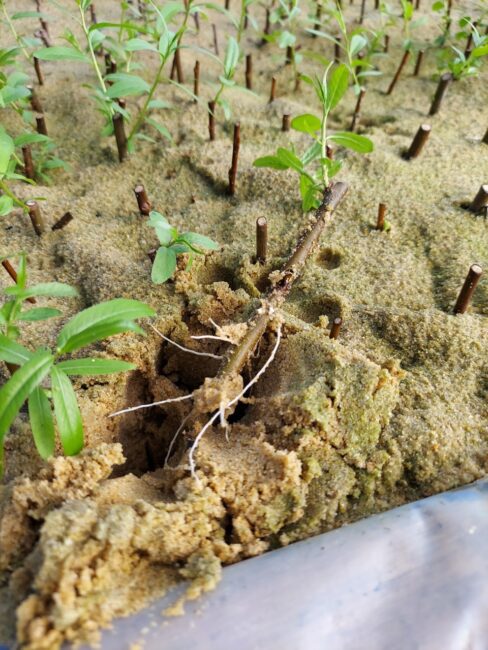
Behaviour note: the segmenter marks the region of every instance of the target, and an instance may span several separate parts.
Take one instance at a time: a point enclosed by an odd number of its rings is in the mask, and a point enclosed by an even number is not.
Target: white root
[[[277,331],[276,341],[272,351],[269,357],[262,367],[237,396],[230,401],[225,406],[221,406],[217,412],[210,418],[197,435],[189,451],[189,460],[190,470],[193,477],[199,484],[201,483],[195,471],[195,466],[194,454],[203,436],[208,429],[219,417],[223,417],[224,412],[242,399],[242,398],[252,385],[254,385],[265,372],[274,359],[281,341],[282,329],[281,324]]]
[[[183,351],[198,356],[211,357],[209,358],[219,359],[219,360],[223,358],[222,355],[218,355],[211,353],[201,352],[192,350],[181,345],[172,340],[161,333],[157,328],[150,324],[150,327],[164,340]]]
[[[109,414],[108,418],[109,417],[114,417],[126,413],[134,411],[141,409],[148,408],[169,403],[177,402],[193,398],[193,393],[175,398],[171,398],[147,404],[139,405],[131,407]]]
[[[206,340],[204,339],[212,340],[216,340],[222,342],[229,343],[235,345],[232,341],[226,338],[218,336],[212,335],[196,335],[190,337],[194,340]]]

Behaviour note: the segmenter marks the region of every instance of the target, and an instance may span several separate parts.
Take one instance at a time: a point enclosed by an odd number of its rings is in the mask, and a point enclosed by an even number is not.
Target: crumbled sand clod
[[[400,57],[401,33],[391,33],[391,57],[377,62],[386,76],[369,80],[358,129],[373,139],[376,151],[364,158],[348,152],[342,178],[351,188],[281,310],[283,337],[272,365],[241,403],[225,415],[228,427],[211,426],[195,451],[197,482],[188,472],[188,445],[211,411],[234,397],[269,357],[277,334],[270,327],[241,377],[216,382],[219,359],[194,357],[161,340],[147,325],[148,336],[118,335],[90,352],[134,362],[139,369],[127,375],[79,378],[76,388],[85,426],[86,449],[80,456],[43,462],[36,455],[26,413],[21,413],[5,443],[6,477],[0,492],[0,641],[16,638],[28,650],[54,650],[66,641],[95,641],[114,618],[134,612],[185,579],[189,589],[165,614],[182,613],[185,599],[196,597],[219,582],[222,566],[480,477],[487,471],[488,327],[488,283],[481,280],[467,313],[455,317],[451,312],[468,269],[474,261],[488,267],[488,221],[460,208],[488,176],[488,157],[479,140],[486,129],[481,109],[488,101],[487,77],[454,82],[434,122],[428,146],[418,159],[407,163],[401,156],[435,90],[435,61],[426,53],[421,77],[403,76],[391,97],[383,95]],[[113,141],[99,138],[100,119],[80,84],[93,81],[86,67],[45,62],[46,85],[38,90],[59,155],[71,163],[72,171],[55,175],[53,185],[37,187],[48,231],[39,239],[18,212],[0,220],[1,253],[28,250],[30,282],[64,281],[79,288],[79,299],[43,301],[61,309],[66,317],[95,302],[121,296],[145,300],[158,312],[153,325],[166,336],[187,347],[224,356],[232,343],[190,338],[215,334],[236,343],[246,334],[246,321],[260,305],[261,292],[280,277],[279,269],[311,217],[301,213],[295,173],[252,168],[252,160],[290,142],[303,151],[305,135],[280,131],[282,115],[309,112],[314,101],[306,84],[294,95],[285,70],[277,72],[267,46],[253,51],[255,95],[229,91],[228,96],[243,133],[235,198],[225,194],[232,145],[230,128],[217,113],[217,140],[207,142],[207,112],[177,92],[162,86],[158,97],[172,102],[172,108],[160,114],[176,141],[137,144],[137,152],[119,166]],[[224,248],[196,261],[188,272],[182,259],[174,281],[152,285],[147,252],[158,243],[134,201],[133,188],[142,181],[153,206],[181,231],[193,230],[216,239]],[[63,318],[45,323],[25,323],[23,341],[28,345],[52,345]],[[258,216],[267,217],[269,238],[266,264],[255,264],[255,223]],[[108,418],[109,413],[132,406],[194,393],[196,398]],[[332,129],[347,128],[355,102],[352,91],[331,120]],[[176,440],[169,468],[162,468],[170,441],[192,408],[195,419],[187,433]],[[50,30],[58,42],[69,20],[52,6]],[[374,229],[378,200],[388,204],[389,233]],[[118,20],[113,1],[96,0],[98,20]],[[202,89],[221,72],[209,58],[202,70]],[[337,316],[344,320],[339,340],[329,340],[329,326]],[[49,228],[69,209],[74,220],[55,233]],[[279,98],[267,106],[270,78],[277,75]],[[149,77],[155,62],[143,53],[141,74]],[[182,66],[191,71],[195,54],[185,48]],[[32,198],[32,189],[23,183],[16,188],[23,199]],[[32,10],[30,0],[18,1],[15,10]],[[323,41],[310,38],[306,47],[324,49]],[[20,133],[21,125],[13,119],[8,128]],[[1,288],[11,283],[6,274],[0,276]]]

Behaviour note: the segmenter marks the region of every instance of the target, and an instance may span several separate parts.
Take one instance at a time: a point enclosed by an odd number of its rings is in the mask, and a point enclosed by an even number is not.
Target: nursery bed
[[[374,141],[374,152],[365,157],[349,152],[339,178],[350,187],[281,310],[283,336],[272,364],[229,420],[228,435],[215,426],[203,437],[196,454],[197,482],[185,466],[163,468],[169,444],[190,407],[183,402],[107,417],[116,410],[190,393],[218,371],[218,361],[181,352],[160,338],[145,322],[146,338],[126,333],[94,347],[93,352],[136,363],[136,372],[77,380],[76,389],[85,427],[85,449],[80,456],[43,462],[36,453],[26,412],[21,413],[5,442],[5,481],[0,490],[1,641],[17,640],[30,649],[56,648],[65,641],[93,641],[114,618],[136,612],[186,579],[192,584],[185,597],[195,598],[219,583],[222,567],[484,477],[488,463],[488,283],[482,278],[467,313],[453,316],[452,309],[471,263],[488,263],[488,220],[463,208],[488,178],[488,146],[480,141],[487,128],[488,74],[452,83],[439,114],[428,119],[433,131],[421,157],[407,162],[401,155],[426,117],[436,86],[434,57],[427,52],[420,77],[413,77],[411,63],[392,95],[384,95],[401,55],[401,34],[391,29],[391,56],[377,61],[384,75],[369,80],[358,130]],[[296,94],[279,51],[256,46],[257,34],[244,35],[244,49],[254,52],[255,94],[229,90],[234,119],[241,122],[241,148],[235,197],[226,193],[232,146],[232,126],[218,113],[216,141],[208,142],[206,104],[195,104],[182,93],[162,85],[157,96],[172,103],[163,116],[174,142],[138,143],[136,152],[120,165],[112,138],[100,139],[101,120],[81,84],[91,80],[91,72],[81,64],[44,63],[45,85],[39,89],[50,133],[71,170],[55,174],[52,185],[35,187],[49,231],[37,238],[26,215],[17,210],[0,221],[0,255],[28,251],[30,282],[63,281],[77,287],[80,298],[48,302],[62,310],[64,320],[86,306],[116,297],[137,298],[150,304],[158,314],[151,324],[174,342],[224,355],[225,343],[196,343],[189,335],[215,334],[211,320],[235,335],[258,306],[268,275],[281,267],[312,215],[303,215],[294,172],[254,168],[253,160],[291,142],[303,149],[304,134],[281,131],[282,114],[310,111],[312,92],[304,83]],[[223,245],[163,286],[152,284],[149,252],[157,243],[153,231],[139,214],[132,189],[142,181],[153,205],[177,227],[206,235]],[[61,320],[25,324],[21,341],[32,346],[54,344]],[[255,221],[261,215],[268,219],[269,255],[266,264],[254,263]],[[272,326],[244,374],[248,380],[269,356],[276,340]],[[216,63],[200,54],[202,93],[206,101],[219,72]],[[348,128],[355,100],[352,90],[332,117],[331,128]],[[53,5],[49,10],[52,39],[58,40],[71,18]],[[269,556],[286,558],[323,544],[320,537]],[[375,230],[378,200],[388,204],[389,232]],[[117,20],[115,2],[97,1],[98,20]],[[306,47],[332,55],[326,42],[304,36]],[[203,20],[198,45],[211,48],[212,30]],[[189,82],[196,53],[189,48],[181,54]],[[344,323],[338,340],[329,339],[330,324],[339,316]],[[68,209],[74,217],[65,227],[51,232],[51,227]],[[356,531],[377,530],[382,518],[357,524]],[[141,75],[149,77],[156,62],[144,54]],[[277,100],[267,104],[271,75],[277,78]],[[184,457],[187,441],[179,438],[174,463]],[[17,183],[17,195],[26,200],[35,190]],[[223,571],[239,577],[250,563]],[[416,37],[428,39],[433,28],[427,24]],[[31,2],[18,0],[14,9],[31,9]],[[224,41],[224,17],[214,18]],[[349,538],[348,527],[329,539]],[[10,375],[1,363],[0,383]],[[0,276],[2,288],[11,282],[6,274]],[[267,558],[251,561],[264,568]],[[473,7],[466,1],[456,11]],[[12,118],[11,130],[22,127]],[[164,630],[179,629],[174,621]]]

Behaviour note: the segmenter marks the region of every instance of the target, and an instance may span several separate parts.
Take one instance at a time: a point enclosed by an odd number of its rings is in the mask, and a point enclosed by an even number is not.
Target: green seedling
[[[188,270],[191,266],[195,254],[205,255],[205,250],[217,250],[221,247],[208,237],[192,232],[185,232],[180,234],[176,228],[170,225],[166,218],[156,211],[151,211],[148,222],[155,230],[160,243],[153,264],[151,277],[153,282],[157,284],[166,282],[175,272],[177,265],[177,255],[182,254],[188,254],[189,257],[187,267]]]
[[[25,252],[17,255],[0,258],[0,262],[12,257],[19,257],[19,265],[15,285],[4,290],[6,300],[0,309],[0,331],[6,337],[13,341],[17,340],[20,335],[20,323],[38,321],[60,316],[61,312],[57,309],[46,307],[36,307],[25,309],[25,303],[36,297],[77,297],[77,291],[71,286],[56,282],[45,283],[27,287],[27,262]]]
[[[270,12],[270,24],[278,26],[269,35],[265,35],[264,39],[270,42],[277,44],[279,48],[287,51],[287,62],[292,66],[294,80],[298,79],[297,65],[302,61],[301,55],[296,52],[298,24],[301,14],[301,10],[299,6],[299,0],[290,0],[286,2],[283,0],[279,0],[278,6]]]
[[[58,315],[57,310],[36,307],[23,313],[21,304],[29,298],[41,296],[65,296],[77,294],[74,289],[60,283],[39,284],[29,288],[25,283],[25,261],[19,271],[16,285],[5,290],[9,299],[2,308],[1,317],[4,321],[5,334],[0,334],[0,359],[14,368],[12,376],[0,389],[0,471],[3,471],[3,445],[5,437],[23,404],[27,401],[31,427],[36,448],[42,458],[51,457],[55,450],[55,420],[64,455],[75,455],[80,452],[84,445],[83,423],[75,392],[70,377],[103,375],[135,369],[135,365],[119,360],[87,357],[66,359],[62,358],[113,335],[129,331],[144,334],[143,330],[135,323],[135,319],[153,316],[154,312],[150,307],[136,300],[114,299],[88,308],[79,313],[64,325],[58,334],[56,347],[53,351],[40,347],[33,351],[17,342],[18,328],[15,322],[22,320],[39,320]],[[11,312],[17,312],[14,321]]]
[[[219,76],[219,85],[213,100],[215,106],[220,106],[224,113],[225,119],[229,120],[231,116],[231,108],[229,103],[223,96],[225,89],[234,87],[236,84],[234,77],[240,56],[240,49],[237,40],[233,37],[229,37],[223,64],[223,74]]]
[[[488,56],[488,34],[481,34],[469,18],[463,18],[460,22],[460,27],[465,27],[469,25],[471,32],[472,44],[472,48],[467,51],[463,51],[454,45],[450,45],[440,50],[438,61],[439,68],[443,71],[449,71],[452,75],[453,79],[457,80],[478,75],[483,59]],[[467,32],[463,32],[464,37]]]
[[[327,144],[332,142],[360,153],[370,153],[373,149],[373,143],[366,137],[345,131],[329,133],[327,126],[329,114],[339,103],[348,89],[349,72],[346,64],[337,65],[328,81],[328,74],[332,64],[328,64],[322,78],[310,78],[302,74],[302,78],[314,88],[322,110],[321,118],[311,114],[306,114],[295,117],[290,124],[294,130],[305,133],[313,139],[313,143],[300,158],[293,149],[278,148],[276,155],[260,157],[253,162],[255,167],[268,167],[279,170],[294,169],[299,175],[303,210],[308,211],[319,206],[324,191],[329,185],[330,181],[341,169],[342,164],[341,160],[332,160],[327,157]]]
[[[184,86],[163,76],[163,70],[167,62],[181,45],[182,38],[187,29],[188,19],[194,9],[192,0],[188,0],[184,6],[177,3],[168,3],[161,9],[150,1],[156,19],[144,26],[129,22],[120,23],[99,23],[88,26],[86,12],[90,6],[92,0],[75,0],[79,10],[79,23],[84,36],[84,47],[72,32],[65,32],[66,45],[39,49],[34,55],[39,59],[53,61],[78,61],[91,65],[98,83],[89,86],[99,111],[105,117],[105,125],[101,135],[107,136],[114,134],[113,119],[116,114],[121,114],[126,122],[131,122],[131,116],[128,110],[119,104],[121,100],[130,97],[142,99],[142,104],[131,124],[127,144],[129,153],[135,149],[135,139],[155,140],[140,132],[145,124],[153,128],[167,139],[171,139],[168,129],[150,115],[152,111],[168,107],[167,103],[154,98],[157,89],[162,81],[170,82],[194,97],[192,93]],[[109,50],[115,51],[115,42],[118,53],[122,52],[127,66],[132,70],[137,67],[132,61],[132,54],[139,52],[152,52],[159,56],[159,64],[152,82],[148,82],[139,75],[128,72],[102,73],[96,52],[101,46],[107,44]],[[183,13],[183,19],[179,28],[174,32],[169,29],[168,25],[179,13]],[[108,40],[103,28],[118,28],[118,38]]]
[[[374,66],[371,59],[375,51],[368,37],[366,28],[359,26],[349,32],[340,6],[337,4],[334,9],[329,9],[324,19],[328,25],[331,17],[335,20],[340,32],[340,37],[336,38],[327,32],[313,28],[306,31],[334,43],[339,48],[342,53],[341,59],[343,59],[346,66],[352,79],[354,90],[357,95],[360,92],[364,79],[369,76],[376,76],[381,74]],[[327,64],[324,58],[320,57],[323,63]]]

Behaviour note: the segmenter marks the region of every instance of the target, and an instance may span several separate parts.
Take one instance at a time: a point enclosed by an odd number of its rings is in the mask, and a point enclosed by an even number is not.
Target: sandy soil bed
[[[63,640],[96,639],[97,629],[115,617],[134,611],[184,578],[192,579],[192,597],[216,583],[222,566],[418,498],[472,481],[486,473],[488,437],[488,282],[481,281],[468,313],[455,317],[451,310],[470,264],[488,262],[488,221],[461,208],[488,179],[488,147],[479,142],[487,126],[488,76],[453,83],[440,114],[428,119],[433,133],[421,157],[408,163],[400,155],[426,116],[435,87],[435,61],[428,53],[420,78],[412,77],[412,62],[391,97],[384,94],[401,54],[399,33],[392,32],[392,57],[377,60],[384,75],[369,82],[359,129],[373,140],[376,150],[365,158],[348,152],[341,178],[351,187],[283,309],[283,339],[274,362],[231,421],[227,433],[214,426],[203,439],[196,457],[200,484],[188,474],[183,437],[169,469],[163,466],[169,443],[190,407],[184,402],[108,418],[115,409],[190,393],[218,369],[218,362],[177,351],[148,328],[147,338],[121,334],[96,350],[137,363],[137,372],[76,383],[85,426],[86,450],[81,456],[44,463],[36,456],[26,413],[20,415],[6,442],[6,476],[1,491],[0,565],[4,640],[14,638],[31,649],[56,648]],[[140,298],[153,306],[158,314],[153,324],[180,344],[225,354],[226,344],[192,343],[191,334],[213,334],[210,318],[221,326],[244,322],[258,303],[268,273],[280,267],[310,216],[303,216],[294,173],[252,168],[253,160],[303,136],[280,131],[282,114],[307,112],[313,100],[306,84],[296,93],[276,47],[256,48],[257,36],[250,31],[243,46],[255,56],[255,94],[230,91],[234,119],[241,122],[242,144],[236,197],[230,198],[225,191],[232,147],[231,128],[219,113],[217,141],[208,143],[206,109],[163,84],[157,94],[173,104],[163,115],[175,142],[141,143],[127,162],[118,165],[113,139],[100,140],[100,119],[81,84],[92,78],[85,66],[45,63],[46,84],[40,91],[49,131],[72,170],[57,174],[51,186],[36,188],[49,227],[68,209],[75,219],[63,229],[37,238],[26,217],[17,212],[0,221],[1,253],[28,251],[31,282],[65,281],[79,288],[81,299],[57,301],[66,318],[85,306],[114,297]],[[138,214],[132,187],[143,181],[154,206],[179,228],[207,234],[223,246],[162,287],[151,284],[148,251],[156,245],[154,232]],[[266,215],[270,234],[270,258],[264,267],[253,263],[255,220]],[[52,342],[61,323],[27,324],[22,340],[33,346]],[[205,101],[218,74],[214,63],[200,54]],[[331,126],[347,129],[355,101],[351,90]],[[274,338],[267,334],[245,375],[249,377],[268,357]],[[391,232],[374,230],[378,200],[388,204]],[[70,20],[54,6],[48,10],[55,40]],[[97,0],[98,20],[118,19],[114,2]],[[188,40],[210,48],[213,39],[209,24],[203,23],[200,35]],[[338,341],[328,339],[330,321],[340,315],[345,323]],[[185,74],[190,82],[195,53],[187,49],[183,55]],[[306,47],[332,54],[328,45],[304,36]],[[268,105],[270,76],[278,78],[278,99]],[[148,54],[141,73],[149,78],[155,63]],[[18,195],[29,199],[33,190],[22,184]],[[14,3],[16,9],[32,8],[27,0]],[[2,366],[0,382],[9,376]]]

